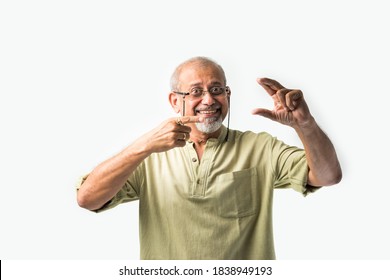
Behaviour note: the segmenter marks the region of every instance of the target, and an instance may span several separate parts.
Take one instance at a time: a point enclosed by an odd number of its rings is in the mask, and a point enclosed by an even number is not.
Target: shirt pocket
[[[231,173],[222,174],[218,176],[216,181],[217,185],[216,191],[218,210],[220,216],[228,218],[238,218],[252,215],[257,212],[257,201],[259,201],[256,197],[256,188],[257,168],[251,168]]]

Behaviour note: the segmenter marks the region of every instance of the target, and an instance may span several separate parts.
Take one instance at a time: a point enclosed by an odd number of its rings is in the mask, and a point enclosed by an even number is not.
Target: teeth
[[[199,111],[199,113],[204,114],[212,114],[216,113],[216,110],[212,111]]]

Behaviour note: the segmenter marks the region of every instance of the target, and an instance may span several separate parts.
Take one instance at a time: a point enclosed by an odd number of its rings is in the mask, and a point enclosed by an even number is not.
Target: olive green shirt
[[[141,163],[120,191],[98,211],[106,210],[126,201],[139,200],[140,245],[141,259],[275,259],[272,219],[272,210],[273,192],[275,188],[291,188],[305,195],[315,189],[306,186],[308,169],[304,150],[289,146],[266,133],[244,132],[229,130],[228,141],[225,141],[227,130],[224,126],[218,139],[208,139],[201,161],[199,161],[192,142],[187,142],[185,147],[172,149],[166,152],[152,154]]]

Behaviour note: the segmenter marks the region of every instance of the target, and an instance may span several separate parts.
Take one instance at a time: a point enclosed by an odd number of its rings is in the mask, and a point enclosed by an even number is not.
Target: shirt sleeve
[[[275,178],[275,183],[274,188],[291,188],[301,193],[305,196],[321,188],[319,187],[313,187],[307,184],[308,174],[309,169],[307,163],[305,151],[299,147],[290,146],[279,140],[274,137],[271,146],[271,157],[270,161],[272,162],[273,170]]]
[[[137,169],[127,180],[123,186],[113,198],[112,198],[100,208],[92,211],[97,213],[113,208],[118,205],[122,203],[133,201],[139,199],[139,187],[138,182],[139,170]],[[89,174],[87,174],[81,177],[80,177],[76,185],[77,192],[82,186],[82,185],[87,178]]]

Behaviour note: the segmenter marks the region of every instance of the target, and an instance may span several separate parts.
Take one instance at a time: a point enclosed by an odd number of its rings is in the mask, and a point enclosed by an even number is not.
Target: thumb
[[[257,115],[268,118],[268,119],[275,120],[275,117],[273,111],[267,109],[261,108],[257,108],[253,110],[252,109],[252,114]]]

